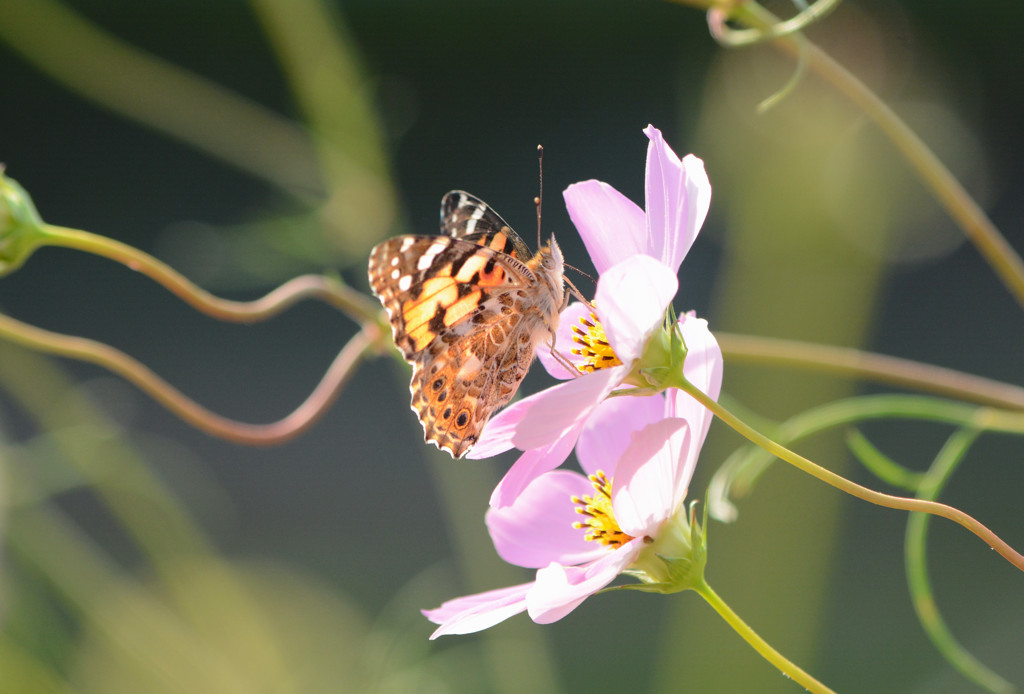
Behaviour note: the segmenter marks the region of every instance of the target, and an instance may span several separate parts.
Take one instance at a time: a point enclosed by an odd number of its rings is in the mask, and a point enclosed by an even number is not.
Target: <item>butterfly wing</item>
[[[490,247],[524,262],[532,256],[528,246],[503,218],[486,203],[478,198],[464,191],[455,190],[446,194],[442,200],[440,215],[440,225],[442,233],[448,236],[469,240],[484,246]]]
[[[528,299],[537,279],[526,264],[495,247],[510,242],[502,229],[478,231],[491,241],[489,245],[451,236],[403,236],[383,242],[372,250],[369,267],[370,284],[389,314],[396,345],[412,365],[412,407],[423,423],[426,439],[458,459],[474,444],[492,412],[512,398],[532,360],[538,314],[529,310]],[[458,223],[454,226],[464,230],[468,224]]]

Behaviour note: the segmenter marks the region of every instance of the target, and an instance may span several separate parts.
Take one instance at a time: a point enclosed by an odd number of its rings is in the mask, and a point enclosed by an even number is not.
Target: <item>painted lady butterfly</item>
[[[412,366],[412,406],[423,426],[426,440],[459,459],[473,446],[491,415],[513,397],[534,358],[534,349],[543,342],[552,346],[560,312],[567,298],[563,284],[563,258],[553,237],[534,255],[507,223],[484,202],[466,192],[452,191],[443,197],[440,217],[442,236],[401,236],[382,242],[371,251],[368,270],[370,285],[389,315],[395,343]]]

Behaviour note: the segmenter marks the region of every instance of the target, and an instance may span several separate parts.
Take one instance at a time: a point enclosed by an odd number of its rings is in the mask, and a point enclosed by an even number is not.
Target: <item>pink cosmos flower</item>
[[[662,327],[665,313],[677,291],[677,271],[696,237],[709,209],[711,189],[701,161],[690,154],[680,160],[653,125],[644,129],[649,141],[646,172],[646,212],[608,184],[594,180],[573,184],[564,193],[567,208],[600,276],[595,296],[596,317],[583,354],[566,354],[574,343],[574,331],[591,311],[585,304],[573,303],[562,313],[555,349],[590,373],[577,377],[545,350],[539,350],[539,358],[553,376],[569,380],[509,406],[490,421],[468,457],[485,458],[515,448],[524,452],[495,489],[490,504],[496,508],[512,504],[536,477],[559,466],[567,458],[591,415],[629,377],[654,332]],[[708,388],[721,381],[720,352],[717,360],[687,353],[685,374],[704,391],[717,398]]]
[[[507,562],[538,570],[532,582],[454,599],[423,613],[440,627],[430,637],[479,631],[524,611],[538,624],[559,620],[590,596],[604,588],[624,571],[666,593],[681,589],[664,559],[692,557],[690,528],[683,502],[712,415],[679,390],[653,396],[609,398],[597,405],[582,426],[576,448],[578,458],[587,476],[568,470],[545,471],[532,479],[510,505],[489,510],[485,519],[496,550]],[[685,316],[680,328],[688,345],[710,345],[714,343],[705,321]]]

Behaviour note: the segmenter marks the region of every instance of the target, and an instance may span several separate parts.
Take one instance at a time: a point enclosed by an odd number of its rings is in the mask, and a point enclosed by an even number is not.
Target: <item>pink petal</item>
[[[637,538],[616,549],[608,551],[598,560],[586,566],[565,567],[554,563],[538,571],[534,586],[528,592],[526,598],[528,613],[533,621],[543,624],[557,621],[573,610],[588,597],[605,587],[633,562],[644,546],[643,538]]]
[[[644,347],[651,334],[662,325],[664,315],[678,288],[678,279],[670,268],[648,256],[638,255],[626,259],[606,270],[599,280],[595,301],[596,308],[609,341],[619,359],[628,365],[641,356]]]
[[[527,486],[539,476],[556,468],[567,458],[575,443],[578,429],[572,430],[549,445],[524,452],[503,477],[493,491],[489,501],[491,508],[500,508],[511,505]]]
[[[609,398],[596,407],[581,429],[576,448],[576,456],[586,474],[591,475],[602,469],[609,477],[616,477],[616,463],[629,445],[632,433],[664,417],[664,398],[660,395],[648,396],[621,396]]]
[[[468,459],[483,459],[495,456],[514,448],[512,440],[519,422],[524,414],[527,406],[517,407],[523,405],[525,399],[508,406],[488,421],[477,442],[464,456]]]
[[[608,184],[593,179],[568,186],[563,194],[569,214],[585,245],[597,272],[601,275],[609,267],[619,260],[634,254],[647,252],[645,242],[647,231],[646,220],[643,210]]]
[[[589,316],[591,309],[581,302],[572,302],[561,314],[558,328],[556,332],[555,348],[559,354],[575,364],[583,364],[583,358],[577,355],[572,354],[571,350],[576,346],[573,340],[573,328],[580,325],[579,318]],[[563,380],[576,377],[580,372],[571,372],[558,360],[554,357],[545,345],[537,349],[536,353],[538,359],[552,377]]]
[[[660,131],[649,125],[644,131],[650,140],[647,157],[646,187],[647,239],[648,252],[677,272],[682,262],[692,245],[706,217],[710,204],[711,188],[701,160],[689,154],[682,162],[665,142]]]
[[[549,445],[583,423],[591,410],[619,385],[628,372],[628,366],[620,366],[597,371],[554,386],[530,398],[530,405],[525,411],[512,438],[515,447],[524,451]]]
[[[619,461],[613,484],[612,500],[615,518],[621,530],[634,537],[655,536],[661,524],[672,515],[684,500],[693,469],[685,469],[692,443],[689,425],[684,419],[670,418],[653,423],[634,433],[629,446]]]
[[[710,331],[706,320],[697,318],[691,315],[684,314],[679,320],[681,334],[687,349],[687,355],[684,364],[684,374],[689,381],[716,401],[720,394],[723,372],[723,355],[715,337]]]
[[[684,363],[684,374],[688,381],[716,401],[720,395],[723,372],[723,359],[720,347],[708,327],[707,321],[688,315],[680,317],[679,326],[687,351]],[[695,434],[694,456],[698,452],[704,441],[713,418],[712,414],[692,397],[681,391],[673,389],[667,392],[668,399],[666,411],[668,416],[684,418],[688,421]]]
[[[526,609],[525,597],[533,582],[518,585],[454,599],[446,602],[436,609],[421,611],[429,620],[441,626],[430,635],[431,640],[446,634],[463,634],[476,632],[490,627]]]
[[[499,556],[507,562],[529,568],[541,568],[552,562],[570,565],[584,563],[598,558],[606,550],[601,544],[585,540],[585,531],[572,527],[581,518],[571,497],[592,494],[593,489],[587,478],[578,473],[565,470],[556,470],[544,474],[532,481],[508,507],[490,509],[486,515],[487,526]]]
[[[536,401],[547,397],[545,390],[510,404],[489,420],[475,445],[467,452],[466,459],[481,459],[494,456],[514,448],[513,438],[526,414]]]
[[[594,406],[601,401],[618,385],[628,372],[628,367],[614,367],[578,377],[554,386],[507,406],[487,423],[478,441],[467,454],[468,459],[481,459],[498,455],[514,447],[524,451],[549,446],[582,421]]]

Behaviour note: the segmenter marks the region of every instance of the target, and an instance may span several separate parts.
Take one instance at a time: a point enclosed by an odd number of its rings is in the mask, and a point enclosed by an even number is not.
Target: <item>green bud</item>
[[[44,225],[28,193],[15,181],[4,175],[2,166],[0,166],[0,277],[19,268],[42,243],[45,235]]]

